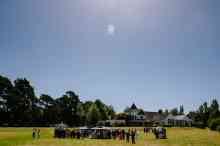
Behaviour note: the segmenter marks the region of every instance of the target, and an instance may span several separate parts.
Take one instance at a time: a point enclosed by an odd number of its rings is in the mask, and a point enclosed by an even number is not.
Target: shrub
[[[217,119],[213,119],[209,121],[209,128],[212,130],[217,130],[217,126],[220,126],[220,118],[215,118]]]
[[[202,122],[197,122],[192,125],[192,126],[197,128],[204,129],[206,128],[206,125]]]
[[[220,131],[220,125],[218,125],[216,129],[219,133]]]

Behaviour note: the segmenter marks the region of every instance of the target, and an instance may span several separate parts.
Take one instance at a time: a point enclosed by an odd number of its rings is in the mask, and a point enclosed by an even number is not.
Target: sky
[[[34,87],[35,91],[38,96],[43,93],[48,94],[56,98],[61,96],[68,90],[72,90],[77,93],[82,101],[100,99],[107,104],[112,104],[117,112],[123,111],[126,106],[130,106],[133,102],[139,107],[147,111],[156,111],[161,108],[166,108],[170,109],[183,104],[186,111],[197,109],[199,105],[206,101],[209,102],[215,98],[220,102],[220,11],[220,0],[214,0],[134,0],[31,0],[6,0],[0,2],[0,74],[8,77],[13,80],[19,77],[28,79]]]

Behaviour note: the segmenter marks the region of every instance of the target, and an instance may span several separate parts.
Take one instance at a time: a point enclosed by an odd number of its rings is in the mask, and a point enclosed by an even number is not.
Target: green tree
[[[178,115],[178,109],[176,108],[172,108],[174,109],[171,109],[170,113],[175,116],[176,115]]]
[[[159,109],[158,112],[159,114],[163,114],[163,110],[161,109]]]
[[[100,120],[107,120],[108,118],[107,111],[107,107],[106,106],[101,100],[97,99],[97,101],[96,99],[94,103],[96,104],[96,105],[101,115],[100,118]]]
[[[42,106],[41,108],[38,102],[36,105],[35,103],[32,107],[31,116],[32,114],[32,119],[30,124],[34,126],[40,126],[47,123],[43,123],[44,121],[43,119],[44,115],[44,109]]]
[[[49,95],[45,94],[41,94],[40,97],[40,102],[47,107],[48,107],[54,104],[55,102],[53,98]]]
[[[184,115],[184,109],[183,105],[180,105],[179,114],[180,115]]]
[[[202,121],[206,126],[208,125],[209,113],[209,108],[207,102],[204,102],[202,106],[203,106],[202,110],[203,108]]]
[[[210,119],[217,118],[219,115],[219,105],[217,100],[215,99],[213,99],[209,109],[210,113],[209,117]]]
[[[86,122],[87,120],[87,125],[92,126],[96,125],[97,123],[101,118],[101,114],[96,104],[94,102],[89,109],[89,111],[87,115],[87,119]]]
[[[168,109],[165,109],[164,114],[165,116],[169,115],[169,113]]]
[[[0,97],[2,97],[2,98],[7,100],[7,98],[9,95],[10,91],[13,87],[12,83],[11,83],[10,79],[9,79],[6,77],[0,75]]]
[[[83,106],[83,103],[80,102],[77,106],[77,115],[79,118],[79,122],[80,124],[78,125],[82,126],[86,124],[86,113]]]
[[[83,110],[86,112],[84,113],[88,113],[89,109],[93,103],[92,101],[87,101],[82,104],[83,108]]]
[[[113,106],[109,105],[111,106],[107,106],[107,111],[108,119],[114,119],[115,115],[115,112]]]
[[[9,112],[8,112],[10,108],[8,102],[9,97],[10,99],[10,93],[13,87],[13,86],[10,80],[6,77],[0,75],[0,123],[3,123],[8,121],[9,117]]]
[[[59,98],[56,100],[58,105],[60,106],[62,114],[61,116],[61,120],[71,126],[78,126],[80,124],[79,121],[79,116],[77,114],[77,107],[80,102],[78,95],[77,95],[72,91],[68,91],[60,98]]]
[[[51,96],[46,94],[42,94],[41,96],[40,94],[40,98],[39,100],[40,104],[44,106],[43,113],[43,117],[42,121],[44,121],[46,125],[58,123],[61,120],[59,119],[60,113],[59,106],[57,106],[55,101]]]
[[[33,107],[37,101],[37,98],[35,97],[34,88],[30,85],[29,81],[24,78],[19,78],[14,81],[14,87],[8,100],[9,107],[11,108],[10,111],[11,113],[12,111],[12,120],[15,121],[23,123],[30,122],[32,122],[32,118],[33,118],[32,114],[33,110]]]
[[[34,88],[27,79],[23,78],[19,78],[15,80],[13,85],[9,79],[5,77],[0,75],[0,124],[5,123],[13,123],[17,125],[24,126],[29,126],[34,125],[38,126],[42,125],[43,126],[47,126],[50,124],[54,124],[58,123],[62,121],[67,124],[71,126],[75,126],[84,125],[87,121],[89,125],[90,124],[95,124],[99,120],[113,119],[115,116],[115,112],[113,107],[105,104],[100,100],[97,100],[94,102],[91,101],[81,102],[78,95],[77,95],[72,91],[68,91],[61,97],[54,100],[51,96],[46,94],[42,94],[39,99],[35,95]]]
[[[45,122],[48,122],[50,124],[55,124],[59,123],[63,121],[62,118],[63,113],[62,109],[59,104],[55,103],[54,105],[48,107],[48,110],[45,111],[48,113],[44,113],[45,115],[45,120],[46,118]]]
[[[138,109],[138,115],[144,115],[145,113],[143,109]]]

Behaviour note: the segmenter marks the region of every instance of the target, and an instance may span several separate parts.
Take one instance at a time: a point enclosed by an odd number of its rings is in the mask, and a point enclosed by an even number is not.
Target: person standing
[[[139,130],[138,132],[135,128],[135,141],[137,141],[139,134]]]
[[[40,129],[37,129],[37,138],[40,139]]]
[[[35,139],[36,135],[36,130],[37,129],[33,128],[32,133],[32,138]]]
[[[130,137],[130,129],[128,129],[128,131],[126,133],[126,142],[129,143]]]
[[[155,127],[154,132],[156,139],[160,138],[159,137],[159,132],[157,128],[156,129]]]
[[[80,135],[81,137],[79,129],[76,134],[78,140],[79,138],[80,140]]]
[[[132,128],[131,135],[132,141],[132,145],[133,144],[137,143],[135,141],[135,132]]]
[[[125,138],[125,131],[126,130],[122,129],[122,140],[126,139]]]
[[[121,129],[119,132],[119,139],[122,140],[123,140],[123,134]]]

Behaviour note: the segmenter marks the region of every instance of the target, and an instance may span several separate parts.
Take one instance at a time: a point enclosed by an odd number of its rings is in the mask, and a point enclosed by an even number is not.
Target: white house
[[[127,112],[129,119],[130,120],[132,121],[133,119],[133,121],[138,120],[145,120],[145,115],[144,114],[140,114],[140,110],[138,109],[134,103],[133,103],[129,110],[128,114]]]
[[[193,121],[185,115],[179,115],[175,116],[171,115],[168,115],[165,119],[160,122],[164,125],[174,126],[183,127],[188,127],[192,126],[192,123]]]

